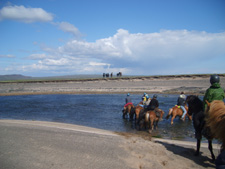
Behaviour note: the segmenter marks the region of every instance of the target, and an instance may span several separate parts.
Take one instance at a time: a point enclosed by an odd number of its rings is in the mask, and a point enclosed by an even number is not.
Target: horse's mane
[[[189,107],[189,111],[192,115],[192,113],[197,113],[204,110],[203,103],[203,101],[199,98],[198,97],[198,96],[193,95],[189,95],[188,97],[187,95],[186,104],[187,102]]]
[[[216,100],[212,102],[211,102],[207,113],[208,115],[206,120],[207,124],[210,128],[212,132],[214,135],[214,137],[221,141],[222,141],[222,148],[225,149],[225,105],[223,101]]]

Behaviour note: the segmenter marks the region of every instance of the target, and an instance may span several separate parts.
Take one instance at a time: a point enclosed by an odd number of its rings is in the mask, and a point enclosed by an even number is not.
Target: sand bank
[[[209,80],[209,76],[181,76],[177,77],[171,76],[166,77],[154,77],[132,78],[116,78],[110,79],[78,80],[50,81],[42,81],[20,82],[8,82],[6,83],[0,82],[0,95],[16,95],[39,94],[100,94],[123,93],[128,93],[126,92],[135,93],[141,93],[145,92],[150,93],[156,93],[175,94],[179,93],[183,91],[187,94],[195,94],[199,95],[204,94],[205,90],[210,86]],[[225,88],[225,77],[220,77],[221,81],[221,87]]]

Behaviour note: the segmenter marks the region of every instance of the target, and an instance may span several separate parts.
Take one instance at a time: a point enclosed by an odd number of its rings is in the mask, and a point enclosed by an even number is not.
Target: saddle
[[[123,106],[126,107],[129,105],[133,105],[134,104],[130,102],[126,104]]]
[[[180,108],[181,110],[181,106],[177,105],[175,105],[176,108]]]

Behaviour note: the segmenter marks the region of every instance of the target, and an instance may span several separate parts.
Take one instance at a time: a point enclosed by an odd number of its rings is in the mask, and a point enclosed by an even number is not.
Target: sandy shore
[[[193,155],[195,148],[195,143],[189,142],[171,140],[153,139],[150,137],[137,135],[129,133],[117,133],[83,126],[59,123],[35,121],[7,120],[0,120],[1,147],[2,155],[0,156],[0,160],[5,168],[54,168],[58,169],[71,168],[92,168],[118,168],[149,169],[201,169],[206,168],[211,169],[215,168],[215,164],[211,160],[210,154],[206,144],[202,144],[201,151],[201,155],[197,157]],[[215,155],[218,156],[218,145],[213,145]]]
[[[0,95],[12,95],[35,94],[91,94],[124,93],[128,93],[126,92],[135,93],[141,93],[145,92],[150,93],[160,93],[175,94],[179,93],[183,91],[187,94],[204,94],[205,90],[210,86],[209,80],[209,76],[181,76],[177,77],[171,76],[165,77],[153,77],[131,78],[118,78],[108,79],[76,80],[60,81],[56,81],[20,82],[19,83],[13,82],[8,82],[6,83],[0,82]],[[225,88],[225,77],[220,77],[221,81],[221,87]]]

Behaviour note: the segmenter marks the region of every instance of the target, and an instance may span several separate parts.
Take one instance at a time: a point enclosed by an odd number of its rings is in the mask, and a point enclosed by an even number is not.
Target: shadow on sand
[[[195,156],[194,153],[195,153],[195,149],[187,147],[179,146],[180,145],[169,144],[164,142],[158,141],[155,142],[164,145],[167,150],[172,152],[177,155],[181,156],[193,161],[197,164],[205,168],[210,168],[208,167],[215,168],[215,165],[211,158],[210,158],[211,156],[209,151],[208,148],[201,148],[200,150],[200,154],[199,156]],[[214,154],[217,156],[218,154],[219,153]],[[215,153],[215,150],[214,151]]]

